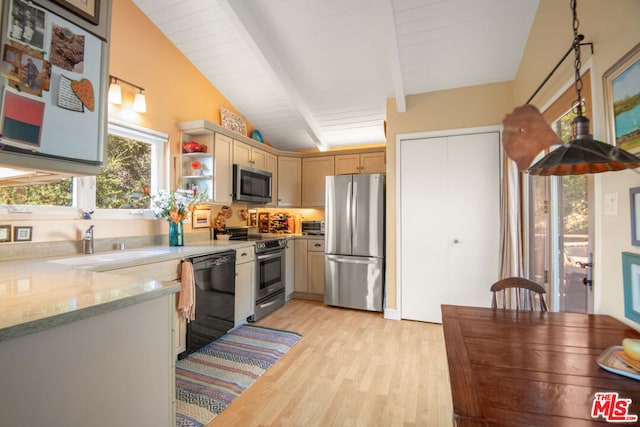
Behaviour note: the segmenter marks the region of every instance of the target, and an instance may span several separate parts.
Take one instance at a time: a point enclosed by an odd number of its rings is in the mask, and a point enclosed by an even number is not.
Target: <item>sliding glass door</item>
[[[528,176],[529,236],[528,255],[529,277],[546,288],[548,293],[548,304],[552,311],[590,312],[592,307],[591,270],[592,225],[591,204],[593,189],[593,179],[591,175],[555,177]],[[574,111],[568,111],[552,125],[565,142],[571,138],[570,123],[575,115]]]

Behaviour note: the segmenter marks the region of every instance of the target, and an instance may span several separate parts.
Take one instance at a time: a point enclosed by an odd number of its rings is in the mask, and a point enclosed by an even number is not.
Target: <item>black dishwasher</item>
[[[187,334],[186,351],[180,355],[181,358],[205,346],[225,334],[234,327],[235,283],[235,267],[236,257],[235,250],[230,250],[191,258],[195,282],[195,320],[187,324]]]

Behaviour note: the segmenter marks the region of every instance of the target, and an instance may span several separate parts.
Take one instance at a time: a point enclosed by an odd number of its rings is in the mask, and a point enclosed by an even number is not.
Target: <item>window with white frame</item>
[[[168,135],[124,122],[110,120],[108,126],[107,153],[107,163],[102,174],[97,176],[66,178],[50,183],[37,183],[0,188],[0,204],[15,205],[45,206],[51,208],[73,207],[87,210],[100,209],[145,209],[150,207],[150,194],[156,192],[164,179],[165,157]]]

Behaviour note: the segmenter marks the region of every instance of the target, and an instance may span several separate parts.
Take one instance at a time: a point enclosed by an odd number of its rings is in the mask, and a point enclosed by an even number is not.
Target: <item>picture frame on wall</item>
[[[10,242],[11,240],[11,225],[0,225],[0,243]]]
[[[243,117],[230,111],[223,107],[220,108],[221,120],[221,126],[226,129],[240,134],[247,137],[247,132],[246,121]]]
[[[192,228],[196,229],[197,228],[210,228],[211,224],[211,210],[205,209],[197,209],[193,211],[192,222]]]
[[[636,187],[629,190],[630,194],[630,208],[631,230],[631,245],[640,247],[640,187]]]
[[[623,252],[622,255],[624,294],[625,317],[636,322],[640,322],[640,255],[628,252]]]
[[[52,2],[61,6],[95,25],[99,25],[100,0],[51,0]]]
[[[603,74],[603,81],[608,133],[610,139],[616,146],[633,153],[640,153],[640,43],[639,43]]]
[[[32,227],[30,226],[17,226],[15,227],[14,228],[14,241],[16,242],[20,242],[31,241],[32,239]]]

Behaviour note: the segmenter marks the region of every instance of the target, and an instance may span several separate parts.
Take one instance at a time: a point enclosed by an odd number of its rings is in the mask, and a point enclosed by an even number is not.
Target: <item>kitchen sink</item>
[[[156,249],[158,250],[136,250],[90,255],[81,255],[65,258],[48,260],[47,262],[72,266],[81,266],[107,263],[125,260],[131,260],[162,255],[171,252],[168,250]]]

